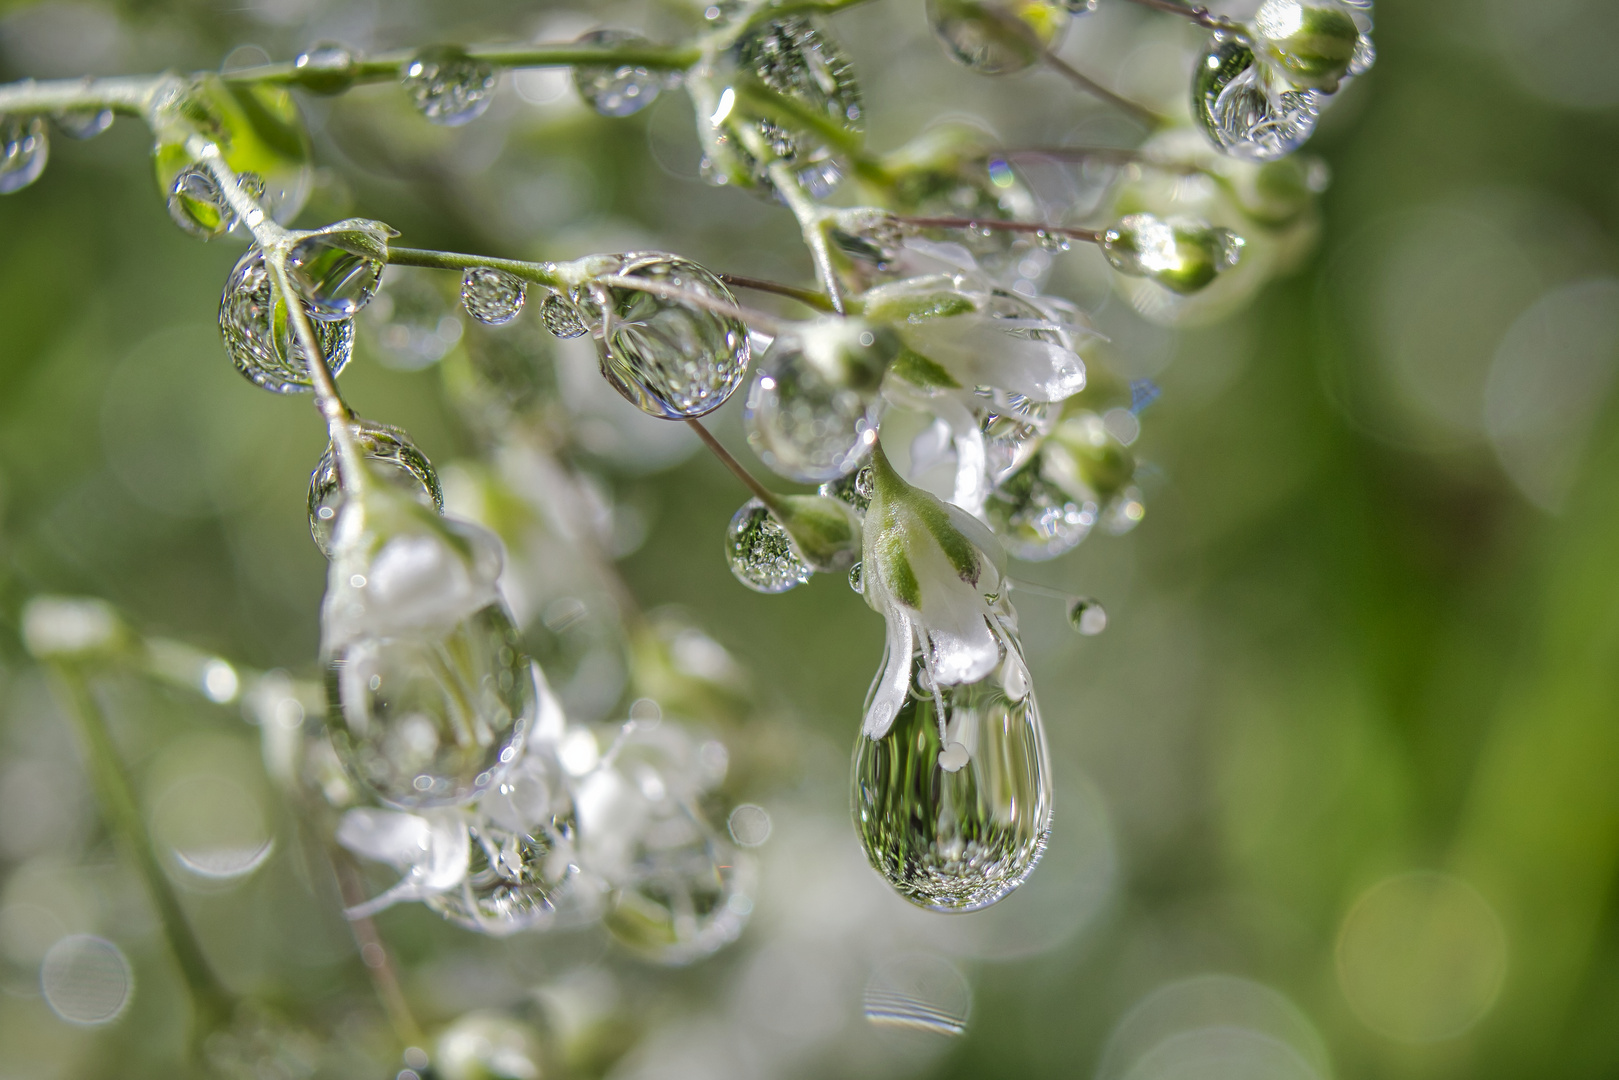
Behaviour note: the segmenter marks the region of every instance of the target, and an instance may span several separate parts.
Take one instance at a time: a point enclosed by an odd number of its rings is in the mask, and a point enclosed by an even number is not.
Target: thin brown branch
[[[991,230],[1045,235],[1078,240],[1089,243],[1099,243],[1103,235],[1100,231],[1086,228],[1057,226],[1039,223],[950,217],[912,217],[900,216],[895,219],[903,224],[919,228],[937,228],[971,230]]]
[[[763,503],[774,510],[780,505],[779,497],[768,489],[756,478],[716,439],[697,418],[689,418],[685,421],[692,427],[711,452]]]
[[[1159,11],[1173,14],[1186,18],[1200,26],[1212,30],[1242,30],[1241,24],[1233,20],[1213,14],[1205,6],[1184,4],[1174,0],[1131,0],[1131,2]]]
[[[730,288],[742,288],[770,293],[790,298],[818,311],[830,313],[835,310],[830,301],[823,293],[791,286],[767,280],[732,274],[719,273],[715,275]]]

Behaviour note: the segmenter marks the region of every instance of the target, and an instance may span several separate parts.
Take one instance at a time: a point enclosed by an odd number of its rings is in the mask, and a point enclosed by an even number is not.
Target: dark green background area
[[[1607,394],[1542,427],[1572,455],[1572,481],[1556,512],[1534,505],[1503,466],[1481,412],[1491,367],[1514,322],[1547,292],[1619,274],[1619,108],[1562,106],[1531,89],[1550,45],[1525,37],[1512,57],[1506,1],[1388,0],[1377,9],[1378,66],[1350,90],[1309,147],[1333,169],[1317,253],[1224,325],[1171,332],[1140,322],[1118,298],[1088,290],[1128,377],[1153,376],[1164,394],[1142,417],[1146,520],[1127,537],[1095,536],[1062,561],[1022,568],[1028,579],[1100,598],[1110,615],[1104,636],[1077,638],[1056,601],[1020,600],[1024,633],[1059,777],[1087,776],[1105,801],[1118,863],[1110,902],[1076,936],[1043,956],[969,966],[977,992],[972,1030],[930,1066],[938,1078],[1090,1076],[1115,1023],[1156,986],[1208,971],[1235,974],[1280,990],[1312,1020],[1340,1077],[1606,1077],[1619,1072],[1619,911],[1619,423]],[[146,631],[181,638],[249,665],[313,675],[325,564],[307,537],[303,498],[323,434],[308,402],[260,393],[231,370],[213,328],[219,288],[241,249],[236,239],[201,245],[171,225],[153,188],[140,125],[125,119],[93,143],[55,139],[46,175],[0,203],[0,762],[73,758],[15,636],[17,610],[34,593],[101,595]],[[308,102],[322,178],[305,223],[357,213],[389,221],[408,244],[531,258],[581,255],[596,238],[632,235],[722,270],[808,282],[810,266],[783,207],[697,181],[689,109],[678,93],[629,121],[558,109],[512,127],[493,165],[468,172],[444,165],[464,146],[413,118],[393,86]],[[587,460],[648,524],[647,539],[620,567],[645,608],[678,604],[750,669],[770,713],[798,725],[811,746],[797,800],[840,816],[844,761],[882,645],[882,622],[835,577],[775,598],[744,591],[723,563],[722,530],[745,494],[715,461],[697,455],[663,473],[631,476]],[[1371,1028],[1345,996],[1335,951],[1347,913],[1378,881],[1419,868],[1457,875],[1478,891],[1506,934],[1506,980],[1487,1014],[1460,1036],[1414,1046]],[[1011,143],[1046,145],[1125,132],[1050,73],[990,81],[949,65],[927,32],[920,1],[876,0],[835,20],[863,79],[873,147],[889,150],[942,112],[981,115]],[[133,1011],[109,1029],[23,1034],[56,1024],[10,967],[0,1005],[0,1076],[167,1076],[183,1025],[175,984],[131,878],[87,813],[61,851],[95,873],[138,973]],[[241,892],[192,898],[202,933],[228,973],[321,1013],[371,1009],[333,900],[280,857]],[[146,0],[109,6],[126,25],[125,70],[208,67],[244,41],[288,57],[349,6],[275,26],[237,5]],[[361,414],[405,427],[441,468],[481,445],[432,372],[384,370],[362,346],[342,386]],[[529,35],[555,5],[422,2],[386,7],[377,46]],[[137,771],[186,740],[227,738],[251,749],[252,733],[223,711],[131,688],[119,728]],[[548,959],[536,942],[506,956],[414,909],[382,920],[408,964]],[[1159,84],[1152,55],[1122,77],[1120,54],[1089,49],[1077,20],[1065,56],[1143,96]],[[1558,31],[1577,70],[1596,40],[1619,44],[1609,0],[1590,0]],[[646,984],[696,1001],[730,995],[735,961],[726,958]],[[672,34],[682,21],[672,6],[591,6],[584,18]],[[1096,282],[1093,250],[1061,255],[1053,290]],[[1102,0],[1109,34],[1162,18]],[[713,423],[728,445],[744,448],[735,401]],[[46,75],[7,46],[0,80]],[[1196,43],[1191,28],[1162,30],[1164,42]],[[22,863],[0,855],[0,891]]]

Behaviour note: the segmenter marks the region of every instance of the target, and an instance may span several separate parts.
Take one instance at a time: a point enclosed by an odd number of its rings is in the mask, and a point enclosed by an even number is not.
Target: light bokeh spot
[[[133,992],[133,974],[129,962],[116,945],[102,938],[81,934],[64,937],[57,941],[46,954],[40,968],[41,991],[50,1008],[63,1020],[80,1025],[101,1025],[115,1020],[128,1004]]]
[[[874,1026],[896,1028],[946,1036],[958,1036],[965,1033],[971,1012],[972,994],[969,983],[956,967],[941,957],[920,953],[888,957],[876,966],[864,991],[863,1002],[865,1018]]]

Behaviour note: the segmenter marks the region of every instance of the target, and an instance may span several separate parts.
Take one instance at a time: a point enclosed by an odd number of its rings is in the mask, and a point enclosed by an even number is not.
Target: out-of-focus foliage
[[[526,364],[573,395],[564,421],[615,503],[602,548],[655,619],[632,631],[660,685],[630,690],[609,670],[576,687],[592,720],[647,692],[725,736],[738,790],[770,812],[754,922],[734,950],[685,970],[643,967],[596,932],[481,940],[412,904],[378,919],[440,1063],[463,1060],[469,1040],[538,1049],[545,1076],[877,1075],[1164,1078],[1220,1057],[1262,1077],[1603,1077],[1619,1070],[1619,784],[1619,428],[1612,394],[1619,365],[1619,10],[1608,0],[1387,3],[1378,10],[1379,66],[1348,89],[1308,147],[1332,168],[1316,251],[1229,321],[1175,331],[1139,318],[1088,247],[1059,255],[1050,289],[1095,310],[1115,375],[1163,387],[1137,451],[1151,513],[1127,539],[1094,536],[1066,560],[1022,573],[1106,604],[1106,634],[1074,636],[1061,603],[1020,597],[1025,642],[1056,764],[1054,847],[1025,890],[983,916],[927,916],[904,908],[865,869],[847,819],[848,752],[883,635],[866,606],[833,575],[776,598],[740,589],[721,548],[741,490],[680,431],[634,415],[564,342],[540,357],[496,356],[524,394]],[[229,369],[213,315],[237,242],[202,245],[174,228],[150,184],[147,133],[126,120],[92,143],[56,139],[46,176],[0,204],[0,1078],[174,1076],[188,1019],[149,905],[97,816],[70,733],[18,641],[17,611],[36,592],[99,595],[140,626],[263,668],[312,675],[324,565],[305,528],[305,485],[326,438],[306,404],[256,392]],[[358,214],[389,221],[414,245],[546,259],[654,245],[720,270],[804,283],[811,279],[790,215],[768,200],[703,184],[690,108],[678,93],[623,121],[588,112],[560,70],[507,75],[486,117],[453,132],[422,124],[396,86],[302,100],[321,170],[302,225]],[[171,867],[205,947],[229,984],[336,1033],[330,1075],[390,1077],[401,1067],[321,854],[265,775],[257,730],[235,708],[126,678],[104,688],[115,732],[158,844],[183,851],[186,822],[208,814],[275,843],[251,876],[214,880]],[[0,5],[0,80],[209,68],[336,38],[371,50],[443,40],[568,39],[603,23],[667,38],[692,12],[653,4],[131,1]],[[981,117],[1008,147],[1108,143],[1133,130],[1047,72],[985,81],[945,60],[916,0],[871,0],[833,23],[862,79],[870,146],[885,153],[944,112]],[[445,476],[449,500],[478,498],[480,431],[455,404],[477,362],[475,327],[436,369],[386,367],[363,329],[343,388],[360,413],[406,427]],[[1181,111],[1204,33],[1170,17],[1109,0],[1071,26],[1062,55],[1103,83]],[[134,978],[127,1009],[111,1024],[74,1027],[42,997],[41,972],[92,971],[111,995],[123,969],[73,934],[116,942]],[[861,1010],[895,985],[957,994],[962,973],[974,988],[964,1039],[870,1026]],[[752,672],[752,682],[682,678],[676,663],[697,623]],[[1094,165],[1037,178],[1049,198],[1080,202],[1099,187]],[[312,1049],[268,1021],[260,1034],[294,1064]],[[722,439],[741,446],[740,401],[713,417]],[[1290,259],[1313,223],[1270,239]],[[751,692],[766,717],[731,727]]]

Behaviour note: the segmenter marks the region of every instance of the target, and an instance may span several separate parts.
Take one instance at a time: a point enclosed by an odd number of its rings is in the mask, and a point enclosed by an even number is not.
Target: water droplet
[[[443,496],[437,475],[432,465],[402,429],[365,420],[357,420],[350,426],[356,442],[377,476],[441,512],[443,507]],[[324,555],[332,556],[331,537],[344,497],[335,449],[330,443],[311,475],[307,501],[311,536]]]
[[[888,958],[877,966],[866,986],[863,997],[864,1015],[873,1026],[899,1028],[947,1036],[958,1036],[965,1033],[971,1010],[972,997],[970,985],[955,967],[942,958],[925,954],[911,954]]]
[[[762,502],[753,498],[734,515],[727,530],[726,553],[733,574],[747,587],[766,594],[782,593],[808,581],[813,571],[798,554],[785,530]]]
[[[1238,264],[1245,241],[1228,230],[1212,226],[1198,219],[1178,217],[1164,220],[1150,214],[1139,213],[1126,216],[1104,233],[1101,247],[1110,264],[1121,273],[1150,279],[1174,292],[1186,295],[1202,290],[1218,276]]]
[[[1044,735],[1033,693],[1010,697],[1003,674],[1011,664],[1023,672],[1021,655],[1011,654],[991,675],[974,684],[939,687],[931,693],[908,693],[888,732],[879,739],[859,736],[853,764],[855,825],[870,862],[903,897],[921,906],[942,911],[972,911],[997,902],[1025,880],[1043,852],[1050,825],[1052,799]],[[968,760],[952,771],[941,766],[940,754],[958,743]],[[920,655],[912,658],[914,682],[927,674]]]
[[[1350,8],[1340,0],[1265,0],[1249,24],[1253,47],[1271,63],[1292,86],[1332,94],[1352,71],[1362,35]]]
[[[1068,617],[1070,624],[1076,631],[1085,636],[1094,636],[1103,632],[1107,625],[1107,615],[1101,604],[1093,598],[1079,597],[1071,601],[1068,607]]]
[[[205,241],[223,236],[237,226],[239,220],[212,173],[200,166],[191,166],[181,171],[176,177],[169,193],[167,207],[172,220],[185,231]],[[255,174],[247,173],[237,179],[245,194],[256,202],[264,197],[264,181]]]
[[[863,594],[863,563],[857,561],[850,569],[848,576],[848,582],[851,589],[858,594]]]
[[[33,183],[43,173],[48,157],[48,142],[43,119],[39,117],[0,116],[0,194],[14,193]]]
[[[727,59],[738,73],[745,73],[825,122],[856,135],[864,130],[864,112],[860,90],[849,61],[820,20],[802,15],[771,20],[740,36]],[[706,140],[710,163],[704,174],[712,182],[734,182],[771,189],[766,167],[771,162],[756,160],[750,151],[736,144],[727,133],[727,124],[749,123],[769,152],[770,158],[791,164],[797,181],[818,198],[828,195],[844,174],[837,151],[808,124],[785,125],[785,120],[743,119],[731,109],[723,109],[710,119]]]
[[[503,772],[505,751],[519,745],[534,708],[533,682],[518,634],[498,600],[448,626],[364,635],[331,650],[327,662],[327,691],[332,704],[329,722],[334,747],[352,775],[386,803],[406,808],[459,805],[477,797]],[[376,586],[374,580],[354,592]]]
[[[40,969],[41,990],[48,1005],[61,1018],[70,1023],[89,1026],[109,1023],[120,1016],[132,996],[134,980],[131,965],[120,949],[110,941],[90,935],[76,934],[60,938],[46,953]]]
[[[384,263],[376,255],[376,245],[386,247],[386,234],[380,229],[334,226],[298,241],[288,253],[287,268],[294,284],[304,298],[310,316],[316,320],[333,321],[350,319],[373,298],[382,278]]]
[[[1107,509],[1103,517],[1103,525],[1111,535],[1122,535],[1132,530],[1143,520],[1146,510],[1139,488],[1132,486],[1125,489],[1121,494]]]
[[[228,279],[220,301],[219,322],[226,348],[237,369],[253,383],[278,394],[311,390],[306,357],[289,324],[285,303],[275,292],[261,249],[254,245],[238,262]],[[352,355],[353,329],[351,321],[315,321],[312,328],[333,376],[341,371]]]
[[[419,370],[438,362],[463,339],[463,321],[452,307],[440,285],[442,275],[436,270],[404,266],[390,266],[372,300],[360,314],[368,333],[362,339],[385,367],[409,371]]]
[[[1036,235],[1038,241],[1043,249],[1050,252],[1065,252],[1071,249],[1071,241],[1069,237],[1057,232],[1049,232],[1041,229]]]
[[[865,513],[875,492],[875,485],[872,468],[867,464],[835,480],[822,484],[819,489],[819,495],[838,499],[852,505],[861,515]]]
[[[571,298],[596,337],[603,375],[621,394],[644,411],[667,420],[699,417],[721,406],[742,383],[749,360],[748,330],[739,319],[672,297],[633,288],[592,281],[575,289]],[[621,256],[617,276],[641,280],[659,287],[734,306],[736,301],[724,284],[706,269],[681,258],[660,253],[632,253]]]
[[[1065,6],[1072,15],[1082,15],[1093,13],[1098,7],[1101,0],[1064,0]]]
[[[745,405],[744,420],[749,444],[764,463],[777,474],[802,483],[821,483],[842,477],[854,470],[876,441],[881,403],[874,386],[857,386],[829,377],[824,367],[806,356],[803,343],[797,336],[779,335],[759,362]]]
[[[52,118],[59,130],[70,138],[85,140],[97,136],[111,126],[115,117],[110,108],[87,107],[65,110],[54,114]]]
[[[355,66],[359,58],[355,52],[344,44],[328,41],[320,41],[295,57],[294,65],[299,84],[313,93],[331,95],[342,93],[353,85]]]
[[[426,898],[425,905],[447,919],[474,930],[498,936],[543,926],[556,918],[558,904],[576,876],[572,843],[576,827],[570,799],[565,808],[542,825],[515,830],[487,821],[470,826],[470,857],[467,876],[456,888]]]
[[[1204,57],[1194,70],[1193,113],[1213,142],[1228,154],[1246,160],[1260,162],[1281,158],[1301,147],[1314,131],[1324,99],[1318,91],[1295,88],[1273,74],[1268,64],[1257,59],[1242,35],[1216,31]]]
[[[745,847],[757,847],[765,843],[771,834],[772,826],[770,815],[761,807],[751,804],[742,804],[733,809],[728,819],[728,829],[733,839],[739,844]]]
[[[476,267],[467,270],[463,276],[461,290],[462,303],[469,314],[485,324],[498,325],[509,322],[521,312],[526,298],[526,283],[508,272],[486,267]]]
[[[542,303],[540,312],[542,321],[550,332],[559,339],[569,339],[581,336],[588,332],[588,328],[583,321],[578,309],[564,297],[555,293],[550,293]]]
[[[628,64],[580,64],[573,68],[573,82],[580,96],[600,114],[611,117],[626,117],[644,109],[655,100],[667,81],[664,74],[644,67]],[[601,29],[586,33],[578,39],[577,44],[613,47],[650,47],[651,43],[637,34],[617,29]]]
[[[981,75],[1003,75],[1025,70],[1039,61],[1044,50],[1055,48],[1068,24],[1070,7],[1059,0],[927,0],[927,18],[951,57]]]
[[[429,122],[449,126],[463,125],[483,114],[491,104],[498,77],[493,65],[472,58],[459,48],[444,46],[421,50],[402,70],[401,79],[407,93],[415,106]]]
[[[992,485],[998,485],[1031,458],[1055,424],[1061,406],[1034,401],[1023,395],[991,387],[978,387],[974,411],[985,445],[985,468]]]
[[[1041,459],[1035,458],[1007,477],[987,496],[984,514],[1010,556],[1029,561],[1043,561],[1055,558],[1071,550],[1085,539],[1098,519],[1099,509],[1095,499],[1073,496],[1043,474]]]

